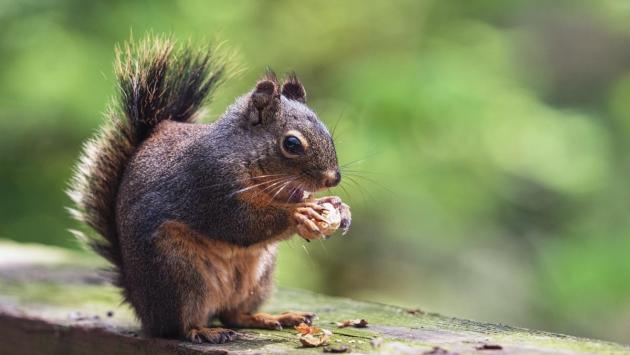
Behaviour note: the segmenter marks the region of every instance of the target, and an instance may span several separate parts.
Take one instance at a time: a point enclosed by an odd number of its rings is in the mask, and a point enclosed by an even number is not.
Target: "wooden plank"
[[[322,348],[301,348],[295,330],[287,329],[282,331],[242,330],[242,338],[235,342],[222,345],[195,345],[184,341],[163,339],[147,338],[139,334],[139,326],[128,306],[120,305],[120,295],[96,270],[99,262],[93,257],[56,248],[0,241],[0,354],[243,354],[266,353],[322,353]],[[266,312],[279,312],[290,310],[314,311],[318,314],[317,325],[332,331],[331,346],[347,346],[354,352],[369,353],[458,354],[590,354],[594,353],[617,354],[630,354],[630,348],[619,344],[505,326],[446,317],[436,314],[385,305],[326,296],[299,290],[279,289],[265,307]],[[368,328],[336,328],[335,322],[358,318],[368,319]]]

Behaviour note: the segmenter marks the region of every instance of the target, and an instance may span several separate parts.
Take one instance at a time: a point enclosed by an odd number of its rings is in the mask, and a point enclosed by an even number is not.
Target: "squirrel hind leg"
[[[186,228],[179,223],[167,221],[157,229],[151,241],[151,248],[143,247],[145,251],[150,250],[146,258],[132,259],[127,260],[125,276],[128,298],[141,321],[144,332],[151,336],[183,338],[194,341],[219,343],[235,339],[231,332],[223,332],[213,328],[206,328],[209,320],[216,308],[205,278],[206,266],[196,251],[195,239]]]
[[[279,315],[275,315],[264,313],[257,313],[253,314],[249,313],[238,313],[238,312],[227,314],[221,316],[221,321],[228,326],[239,328],[249,328],[272,329],[281,330],[285,328],[293,327],[303,323],[311,325],[316,315],[310,312],[298,312],[292,311],[282,313]]]

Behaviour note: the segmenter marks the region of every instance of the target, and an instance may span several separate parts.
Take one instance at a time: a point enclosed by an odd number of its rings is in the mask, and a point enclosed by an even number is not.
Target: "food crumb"
[[[405,311],[409,314],[414,315],[421,315],[425,314],[425,312],[418,308],[414,309],[408,309]]]
[[[353,326],[351,327],[359,328],[363,328],[367,327],[368,323],[368,321],[364,319],[356,319],[354,320],[346,320],[341,322],[337,322],[336,324],[338,328],[343,328]]]
[[[329,339],[332,334],[330,331],[316,327],[310,326],[304,323],[302,323],[294,328],[298,331],[299,340],[303,347],[316,347],[328,345]]]
[[[476,347],[477,350],[501,350],[504,348],[500,345],[496,344],[483,344]]]
[[[349,351],[349,349],[347,346],[343,345],[335,347],[333,347],[327,346],[323,348],[323,352],[326,353],[345,353]]]
[[[438,346],[434,346],[431,350],[425,351],[421,354],[424,355],[458,355],[458,353],[452,352]]]
[[[370,340],[370,345],[374,348],[376,349],[380,347],[383,343],[383,338],[379,337],[377,337]]]

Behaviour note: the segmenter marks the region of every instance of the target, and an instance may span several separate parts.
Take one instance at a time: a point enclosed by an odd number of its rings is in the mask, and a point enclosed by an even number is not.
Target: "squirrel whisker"
[[[271,198],[268,203],[269,204],[271,203],[280,192],[294,181],[297,179],[296,177],[292,179],[285,182],[275,193]]]
[[[343,185],[343,183],[339,185],[338,185],[344,192],[346,196],[349,200],[351,204],[352,203],[352,199],[348,191]]]
[[[291,176],[287,174],[268,174],[266,175],[254,176],[241,179],[237,179],[229,182],[223,183],[215,184],[204,186],[198,189],[207,189],[209,188],[222,186],[229,185],[233,185],[237,183],[245,183],[257,179],[270,177]]]
[[[260,186],[266,185],[271,183],[275,183],[285,179],[285,177],[280,177],[282,178],[278,178],[271,181],[267,181],[249,186],[238,190],[228,195],[230,197],[235,196],[233,195],[239,194]]]
[[[342,118],[345,111],[345,108],[344,111],[341,112],[336,120],[336,121],[333,127],[331,135],[333,138],[333,140],[336,140],[336,135],[335,135],[337,127],[341,119]]]
[[[352,165],[360,163],[365,161],[369,158],[363,158],[361,159],[357,159],[345,164],[341,165],[340,168],[341,169],[343,169],[352,166]]]
[[[381,153],[382,152],[373,152],[362,158],[351,161],[340,166],[341,169],[349,167],[355,164],[357,164],[365,161]]]
[[[298,179],[298,177],[292,176],[277,184],[273,184],[272,186],[269,186],[261,190],[260,193],[268,193],[269,194],[276,192],[267,202],[265,205],[266,206],[270,205],[279,192],[294,181]]]
[[[286,201],[286,203],[289,203],[293,197],[296,192],[302,190],[303,188],[303,184],[299,184],[299,186],[292,191],[292,192],[288,197]]]
[[[382,189],[389,193],[397,195],[396,194],[396,192],[395,192],[378,181],[372,178],[360,175],[356,173],[350,172],[346,172],[346,176],[351,179],[351,177],[361,179],[367,182],[369,182]],[[363,186],[360,187],[364,188]]]
[[[287,199],[286,203],[290,203],[288,202],[291,201],[293,197],[296,192],[303,192],[305,189],[305,184],[303,183],[299,183],[299,185],[295,188]],[[302,174],[298,175],[300,176],[304,175]]]
[[[364,201],[367,202],[370,200],[374,202],[378,202],[377,200],[372,193],[364,187],[356,180],[356,176],[354,176],[346,175],[347,179],[357,187],[362,196]],[[367,193],[367,197],[366,199],[366,195]]]
[[[358,175],[359,174],[366,174],[382,176],[389,176],[389,174],[381,172],[370,171],[366,170],[362,170],[344,169],[343,168],[339,170],[343,173],[353,173]]]

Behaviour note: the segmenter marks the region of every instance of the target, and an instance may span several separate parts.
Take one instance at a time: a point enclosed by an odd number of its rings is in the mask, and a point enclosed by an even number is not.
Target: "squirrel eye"
[[[294,156],[301,155],[304,153],[304,147],[302,144],[301,140],[295,136],[291,135],[289,135],[284,138],[282,145],[284,151],[290,155]]]

